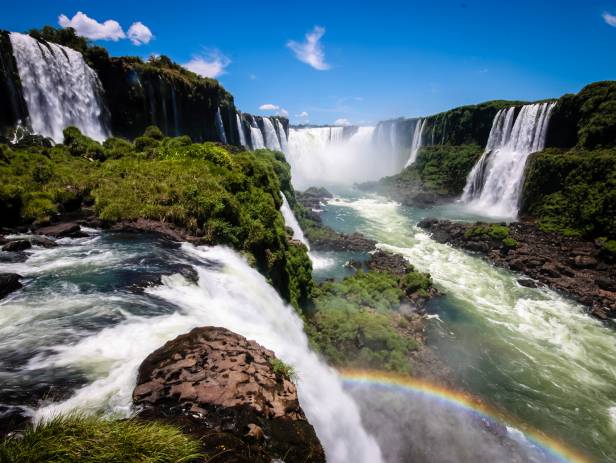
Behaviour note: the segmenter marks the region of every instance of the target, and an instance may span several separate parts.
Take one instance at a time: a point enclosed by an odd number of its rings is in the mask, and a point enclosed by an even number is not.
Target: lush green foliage
[[[140,463],[174,463],[195,461],[206,456],[200,454],[200,445],[198,441],[184,434],[180,430],[168,425],[153,423],[145,423],[133,420],[113,421],[92,417],[74,415],[54,418],[26,431],[22,438],[10,438],[0,443],[0,461],[7,463],[37,463],[41,462],[74,463],[109,463],[113,462]]]
[[[74,127],[65,130],[65,144],[50,148],[11,149],[5,146],[0,148],[0,225],[8,226],[52,219],[59,213],[92,205],[95,214],[108,224],[145,218],[175,225],[210,244],[225,244],[253,255],[257,266],[295,307],[309,301],[312,286],[311,265],[305,248],[289,245],[282,216],[278,210],[282,203],[280,174],[289,190],[290,169],[281,155],[264,150],[231,154],[228,150],[214,143],[192,144],[188,137],[164,138],[158,129],[150,128],[133,143],[118,139],[109,139],[102,145],[84,136]]]
[[[273,358],[270,362],[273,372],[278,376],[285,377],[290,380],[296,380],[296,373],[293,367],[285,363],[281,360],[277,358]]]
[[[522,202],[522,212],[538,217],[541,228],[548,231],[555,231],[569,235],[576,236],[616,238],[616,150],[596,150],[592,151],[576,150],[565,152],[553,149],[532,155],[528,163]]]
[[[478,145],[462,145],[458,146],[444,145],[421,147],[415,163],[398,174],[381,180],[381,186],[402,189],[409,187],[420,188],[448,196],[454,196],[462,193],[468,174],[484,150]]]
[[[411,272],[402,277],[379,271],[359,272],[341,281],[326,282],[316,289],[314,299],[315,311],[309,316],[306,328],[314,348],[320,352],[335,366],[374,368],[410,373],[409,353],[419,346],[415,339],[404,334],[406,319],[397,312],[406,293],[416,293],[424,296],[431,285],[430,275]]]
[[[548,131],[547,146],[566,148],[578,147],[588,149],[607,148],[616,146],[616,81],[594,82],[584,88],[576,95],[566,95],[560,98],[551,118]]]
[[[495,224],[479,224],[472,227],[466,231],[465,236],[467,238],[480,237],[482,236],[489,237],[496,240],[503,240],[509,237],[509,228],[506,226]]]

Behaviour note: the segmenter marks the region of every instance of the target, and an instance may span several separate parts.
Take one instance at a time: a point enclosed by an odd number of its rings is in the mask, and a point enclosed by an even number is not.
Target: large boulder
[[[35,232],[36,234],[41,235],[51,236],[59,238],[68,237],[75,238],[86,237],[90,235],[82,231],[80,225],[73,223],[69,222],[67,223],[61,223],[47,226],[36,229]]]
[[[243,461],[241,452],[250,447],[249,461],[268,461],[281,458],[287,463],[308,461],[315,462],[325,461],[324,452],[313,428],[299,405],[297,390],[282,363],[277,360],[273,352],[224,328],[204,327],[195,329],[170,341],[147,357],[139,368],[137,385],[133,393],[134,404],[141,409],[141,418],[175,422],[200,438],[206,450],[220,444],[211,440],[220,438],[222,432],[226,437],[223,445],[232,447],[227,461]]]
[[[17,274],[11,273],[0,273],[0,300],[12,292],[22,288],[22,285],[19,280],[20,280],[21,276]]]

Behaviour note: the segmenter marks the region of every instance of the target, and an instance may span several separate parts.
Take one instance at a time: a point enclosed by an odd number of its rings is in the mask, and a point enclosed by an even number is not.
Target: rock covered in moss
[[[296,387],[282,368],[276,368],[277,363],[274,353],[256,343],[223,328],[205,327],[195,329],[170,341],[147,357],[139,368],[137,386],[133,393],[134,404],[143,409],[141,416],[150,419],[174,420],[186,424],[204,440],[204,447],[213,443],[208,440],[216,431],[228,434],[225,440],[238,451],[245,446],[255,446],[254,455],[266,455],[270,458],[284,458],[284,462],[325,461],[323,450],[315,433],[299,404]]]

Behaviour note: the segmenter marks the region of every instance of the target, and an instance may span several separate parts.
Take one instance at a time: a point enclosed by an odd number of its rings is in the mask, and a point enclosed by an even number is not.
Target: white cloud
[[[153,35],[150,29],[141,22],[134,22],[130,27],[127,32],[128,37],[133,44],[138,46],[149,43],[152,39]]]
[[[318,70],[326,70],[331,67],[325,62],[325,55],[320,40],[326,32],[325,28],[316,25],[313,30],[305,35],[306,39],[306,42],[296,42],[291,40],[287,42],[287,46],[293,51],[297,59],[308,64]]]
[[[344,118],[338,118],[334,123],[334,125],[339,126],[347,126],[351,125],[350,121],[348,119]]]
[[[603,12],[602,16],[605,22],[609,25],[613,27],[616,27],[616,16],[611,14],[607,12]]]
[[[273,111],[278,110],[281,108],[277,105],[271,104],[272,103],[268,103],[266,104],[262,104],[259,108],[260,110],[265,111]]]
[[[278,110],[278,115],[282,117],[288,118],[289,114],[289,113],[286,109],[282,108],[280,108],[279,112]]]
[[[101,23],[89,17],[85,14],[79,11],[70,19],[63,14],[58,17],[58,24],[64,28],[70,27],[76,30],[77,35],[94,40],[108,40],[117,41],[126,37],[125,33],[120,25],[117,21],[109,19]]]
[[[204,77],[208,77],[215,78],[225,73],[226,67],[231,63],[230,59],[217,50],[206,50],[203,54],[194,56],[191,60],[183,65],[183,66],[191,71]]]
[[[296,114],[296,117],[301,118],[305,118],[309,117],[309,113],[305,111],[303,111],[298,114]]]

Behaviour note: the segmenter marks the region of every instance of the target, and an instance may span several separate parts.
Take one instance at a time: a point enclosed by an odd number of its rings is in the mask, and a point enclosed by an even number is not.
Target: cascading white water
[[[222,119],[220,107],[218,107],[215,116],[215,123],[219,139],[222,143],[227,144],[227,139],[224,126]]]
[[[279,141],[278,136],[270,118],[264,117],[263,120],[265,136],[265,146],[269,149],[277,151],[281,151],[281,146]]]
[[[344,131],[342,127],[320,127],[316,128],[290,128],[289,133],[287,160],[291,167],[294,186],[300,190],[312,186],[348,185],[358,182],[377,180],[388,175],[392,175],[398,172],[400,165],[390,161],[389,156],[397,156],[388,147],[384,149],[380,142],[375,141],[376,136],[374,127],[358,127],[357,131],[348,137],[344,137]]]
[[[238,134],[239,134],[239,139],[241,146],[246,147],[248,146],[247,143],[244,131],[244,128],[239,114],[236,113],[236,118]]]
[[[519,200],[526,162],[529,155],[544,148],[548,125],[551,113],[556,103],[547,102],[523,106],[515,118],[516,108],[501,109],[495,116],[486,148],[483,155],[470,172],[461,200],[469,205],[471,209],[491,216],[516,218],[518,212]]]
[[[277,119],[275,119],[276,125],[278,130],[278,134],[280,142],[281,150],[284,154],[288,152],[288,142],[286,133],[283,124]]]
[[[409,158],[406,164],[405,163],[405,168],[410,166],[416,161],[418,152],[422,145],[422,137],[426,122],[426,119],[419,119],[415,125],[413,136],[411,144],[411,148]]]
[[[251,138],[252,148],[253,150],[262,149],[266,147],[263,136],[261,130],[254,121],[251,126],[250,134]]]
[[[285,225],[293,230],[293,239],[298,240],[306,246],[308,250],[310,250],[310,246],[305,236],[303,231],[290,207],[286,197],[283,192],[280,192],[283,200],[283,203],[280,210],[282,214],[285,221]]]
[[[51,43],[43,44],[28,35],[17,33],[10,33],[10,39],[29,115],[29,125],[33,132],[50,138],[59,143],[63,141],[63,130],[70,125],[80,129],[82,133],[98,141],[104,141],[109,135],[109,130],[105,128],[102,97],[102,87],[96,73],[86,63],[80,53],[70,48]]]
[[[3,359],[17,351],[32,352],[16,366],[18,373],[0,363],[3,380],[29,382],[28,378],[62,378],[62,374],[81,377],[85,384],[64,401],[49,403],[36,411],[37,419],[76,410],[88,413],[100,412],[121,417],[130,416],[133,390],[138,367],[147,355],[169,340],[198,326],[217,326],[224,327],[255,341],[269,349],[295,369],[300,403],[323,445],[329,461],[340,463],[352,461],[369,463],[381,461],[380,450],[372,437],[364,430],[356,404],[344,390],[336,372],[324,364],[310,348],[300,319],[295,310],[283,302],[272,286],[237,253],[222,247],[196,247],[186,244],[174,249],[158,246],[157,241],[123,240],[112,235],[97,235],[93,238],[60,240],[60,246],[52,249],[33,248],[26,263],[5,264],[6,270],[18,271],[29,280],[29,289],[3,301],[0,313],[0,353]],[[198,283],[190,282],[178,273],[162,277],[162,285],[149,287],[144,294],[107,287],[110,282],[122,284],[128,270],[136,272],[151,271],[155,262],[164,269],[179,264],[192,266],[198,275]]]

